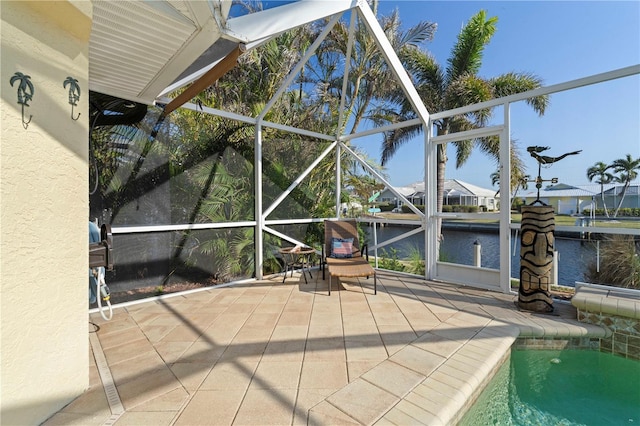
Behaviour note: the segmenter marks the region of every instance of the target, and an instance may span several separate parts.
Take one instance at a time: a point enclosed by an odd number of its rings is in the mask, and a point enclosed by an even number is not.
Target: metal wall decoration
[[[22,125],[26,130],[33,116],[31,114],[26,122],[25,119],[25,106],[29,108],[29,101],[33,100],[34,90],[34,86],[30,79],[31,77],[20,72],[16,72],[11,78],[10,83],[13,88],[15,82],[19,82],[17,89],[17,96],[18,98],[17,103],[22,106]]]
[[[68,76],[63,83],[63,88],[69,86],[69,90],[68,94],[69,104],[72,106],[71,111],[71,120],[78,120],[81,114],[79,113],[74,119],[74,115],[73,111],[75,106],[77,106],[77,103],[80,99],[81,92],[80,87],[78,83],[78,80],[70,76]]]

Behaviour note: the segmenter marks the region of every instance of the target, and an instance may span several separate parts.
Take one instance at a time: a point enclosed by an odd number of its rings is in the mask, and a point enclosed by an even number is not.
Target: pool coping
[[[612,331],[600,325],[587,324],[546,315],[501,319],[493,319],[467,312],[461,312],[437,328],[419,338],[365,374],[320,402],[309,411],[309,424],[365,424],[388,425],[411,424],[446,425],[456,424],[469,409],[509,355],[512,347],[518,338],[544,339],[591,338],[608,338]],[[375,370],[390,373],[398,378],[394,380],[377,380]],[[404,388],[398,383],[403,382]]]
[[[640,320],[640,291],[632,289],[577,282],[575,294],[572,300],[572,305],[576,307],[579,311],[585,311],[603,314],[606,314]]]

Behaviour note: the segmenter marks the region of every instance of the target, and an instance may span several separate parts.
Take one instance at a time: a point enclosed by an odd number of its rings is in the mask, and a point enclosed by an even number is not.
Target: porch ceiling
[[[250,49],[291,28],[356,7],[356,0],[344,0],[325,2],[314,0],[304,0],[248,15],[228,19],[232,2],[228,0],[199,0],[119,1],[93,0],[93,23],[89,51],[89,86],[90,90],[125,99],[151,104],[160,97],[189,84],[209,70],[240,43],[244,43]]]

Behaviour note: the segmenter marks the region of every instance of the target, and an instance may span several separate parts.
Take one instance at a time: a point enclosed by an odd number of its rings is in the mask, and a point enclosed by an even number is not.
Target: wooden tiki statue
[[[520,282],[518,300],[519,307],[526,310],[538,312],[552,312],[554,308],[550,292],[551,272],[553,260],[554,244],[554,211],[552,206],[522,206],[521,239],[520,268]]]

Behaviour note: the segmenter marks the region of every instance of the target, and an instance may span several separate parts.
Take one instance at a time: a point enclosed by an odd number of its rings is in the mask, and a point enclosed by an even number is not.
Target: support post
[[[336,181],[336,186],[335,190],[336,200],[335,217],[340,218],[341,216],[340,206],[341,202],[341,184],[342,186],[341,179],[341,147],[339,143],[335,147],[336,153],[336,173],[335,177]]]
[[[474,266],[477,267],[481,267],[481,247],[482,247],[479,241],[475,239],[474,244]]]
[[[262,125],[259,121],[255,127],[254,165],[254,175],[255,189],[254,193],[255,201],[255,212],[254,214],[256,222],[254,239],[255,243],[255,271],[256,279],[261,280],[263,277],[264,258],[263,251],[264,244],[263,239],[264,226],[265,218],[263,213],[262,192],[262,130]]]
[[[433,124],[430,122],[422,126],[425,137],[425,164],[425,189],[424,187],[426,197],[425,208],[423,219],[425,248],[425,279],[435,279],[439,249],[437,230],[437,219],[435,216],[437,212],[437,194],[436,187],[437,175],[436,171],[437,167],[437,145],[432,142],[433,132]]]
[[[500,159],[500,223],[499,227],[500,285],[501,290],[505,293],[511,292],[511,260],[510,256],[511,238],[511,193],[510,128],[510,103],[505,103],[503,107],[504,113],[504,127],[500,134],[500,145],[499,149]]]

